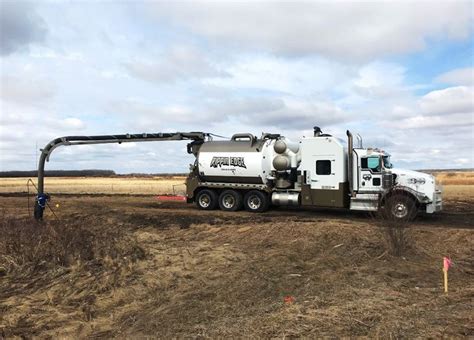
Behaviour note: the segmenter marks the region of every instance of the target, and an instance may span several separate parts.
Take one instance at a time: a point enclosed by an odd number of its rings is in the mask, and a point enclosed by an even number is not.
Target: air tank
[[[278,171],[285,171],[291,169],[296,169],[298,165],[301,158],[299,154],[299,143],[292,142],[285,138],[283,138],[276,141],[273,147],[274,151],[277,155],[273,159],[273,164],[274,168]]]

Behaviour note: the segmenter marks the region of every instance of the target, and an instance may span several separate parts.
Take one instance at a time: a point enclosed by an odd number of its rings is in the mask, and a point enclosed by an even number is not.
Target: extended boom
[[[131,134],[108,135],[86,136],[67,136],[57,138],[51,141],[41,150],[41,154],[38,165],[38,192],[35,207],[35,219],[42,219],[43,214],[49,195],[44,193],[44,176],[45,162],[48,161],[53,150],[60,146],[102,144],[116,143],[139,142],[168,141],[193,140],[188,145],[188,153],[195,153],[194,145],[199,145],[205,142],[206,138],[210,138],[210,134],[203,132],[175,132],[171,133],[153,133]]]

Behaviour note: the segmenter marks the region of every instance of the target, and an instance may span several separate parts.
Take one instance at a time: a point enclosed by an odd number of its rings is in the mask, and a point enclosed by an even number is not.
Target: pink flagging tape
[[[452,264],[452,262],[450,258],[446,257],[444,257],[443,260],[443,269],[446,271],[448,271]]]

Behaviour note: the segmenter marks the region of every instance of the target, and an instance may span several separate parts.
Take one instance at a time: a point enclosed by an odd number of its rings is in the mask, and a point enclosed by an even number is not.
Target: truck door
[[[382,168],[380,158],[379,156],[362,156],[361,159],[359,171],[359,191],[366,192],[378,192],[382,190]]]
[[[306,199],[309,203],[304,203],[302,204],[325,207],[343,206],[338,195],[339,191],[339,184],[336,177],[337,169],[336,170],[337,163],[334,155],[313,155],[311,158],[310,167],[308,167],[306,183],[310,184],[310,189],[307,197],[310,196],[310,200]]]

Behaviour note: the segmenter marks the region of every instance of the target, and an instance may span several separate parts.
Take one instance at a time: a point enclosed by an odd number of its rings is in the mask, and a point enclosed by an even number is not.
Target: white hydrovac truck
[[[374,148],[363,148],[361,136],[357,135],[358,145],[354,146],[352,134],[347,130],[347,146],[331,135],[322,133],[319,127],[315,127],[313,136],[293,142],[281,135],[265,133],[259,138],[247,133],[235,134],[227,141],[213,141],[210,133],[200,132],[151,133],[135,134],[91,136],[73,136],[56,138],[42,149],[38,167],[38,193],[35,206],[35,218],[41,219],[50,196],[44,192],[44,167],[52,151],[59,146],[70,145],[155,141],[191,140],[187,149],[196,159],[186,180],[186,202],[195,202],[200,209],[209,210],[218,208],[228,211],[236,211],[243,208],[252,212],[263,212],[272,205],[281,206],[330,207],[374,212],[383,211],[387,217],[397,220],[412,220],[420,210],[432,214],[442,209],[441,190],[432,175],[419,172],[392,168],[389,154],[382,150]]]
[[[268,209],[270,205],[291,206],[331,207],[374,212],[381,210],[390,218],[400,220],[412,220],[420,210],[432,214],[442,209],[441,188],[435,184],[435,178],[431,175],[419,172],[393,168],[388,153],[377,148],[363,148],[361,136],[357,135],[358,145],[354,147],[352,134],[347,130],[347,148],[336,138],[328,134],[323,134],[319,128],[315,127],[313,136],[293,142],[283,136],[272,134],[263,134],[261,138],[257,138],[250,134],[236,134],[228,141],[212,141],[196,146],[196,160],[186,181],[188,202],[195,202],[199,208],[209,210],[217,208],[224,210],[235,211],[242,208],[254,212],[262,212]]]

